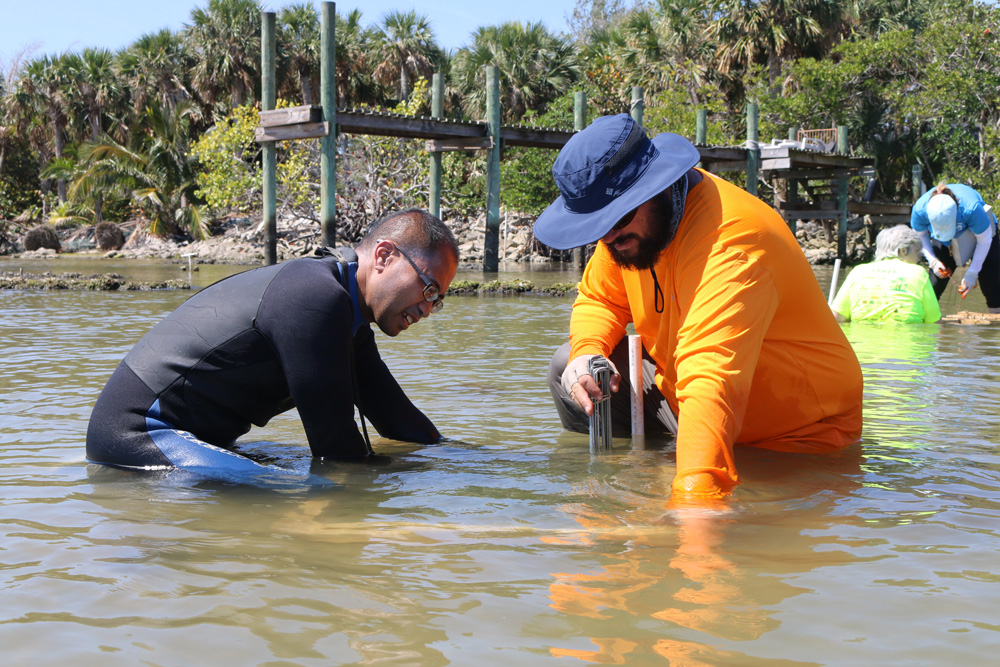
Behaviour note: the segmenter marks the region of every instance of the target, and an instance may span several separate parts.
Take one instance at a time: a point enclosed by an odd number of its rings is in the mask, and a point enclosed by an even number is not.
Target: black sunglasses
[[[619,230],[623,229],[629,225],[635,217],[638,208],[632,210],[621,218],[612,228],[614,230]]]

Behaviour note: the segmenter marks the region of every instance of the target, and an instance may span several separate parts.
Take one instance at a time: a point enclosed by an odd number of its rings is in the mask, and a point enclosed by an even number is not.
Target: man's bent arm
[[[739,483],[732,450],[741,429],[764,336],[777,308],[778,297],[769,273],[742,251],[721,249],[708,263],[698,283],[678,296],[683,301],[689,301],[684,322],[680,329],[676,352],[677,396],[679,408],[679,431],[677,437],[677,472],[673,483],[674,499],[722,496]]]
[[[360,331],[356,342],[355,360],[363,412],[382,436],[403,441],[423,443],[433,443],[440,440],[441,435],[431,421],[410,401],[381,358],[372,331]]]

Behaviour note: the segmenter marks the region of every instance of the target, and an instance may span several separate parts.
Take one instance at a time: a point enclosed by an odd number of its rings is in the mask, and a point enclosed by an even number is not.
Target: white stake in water
[[[841,264],[841,258],[836,258],[834,265],[828,300],[828,303],[831,307],[835,298],[838,286],[839,275]]]
[[[629,373],[631,389],[631,424],[633,436],[644,436],[643,371],[642,364],[642,343],[639,335],[628,335],[629,363]]]

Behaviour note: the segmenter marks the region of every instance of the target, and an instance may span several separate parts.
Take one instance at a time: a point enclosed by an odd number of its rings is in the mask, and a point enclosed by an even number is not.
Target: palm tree
[[[210,0],[206,9],[197,8],[192,11],[190,25],[186,28],[185,37],[195,58],[192,78],[195,89],[209,104],[235,107],[259,95],[261,46],[261,6],[258,0]]]
[[[931,10],[944,6],[935,0],[849,0],[846,12],[859,33],[875,37],[896,30],[911,29],[919,33],[925,28],[931,18]]]
[[[115,59],[110,50],[89,48],[83,51],[81,55],[80,86],[79,95],[83,110],[83,116],[90,127],[90,141],[96,141],[104,131],[102,122],[105,114],[122,101],[122,90],[115,72]]]
[[[574,46],[562,39],[549,33],[541,22],[524,24],[515,21],[496,26],[478,28],[474,34],[472,46],[460,49],[452,60],[452,85],[463,94],[466,113],[474,117],[482,117],[485,113],[485,91],[483,66],[495,65],[500,72],[501,101],[503,117],[507,122],[520,120],[529,108],[541,112],[550,101],[570,90],[581,77],[581,65]]]
[[[398,79],[398,100],[404,102],[408,100],[412,80],[421,76],[429,78],[435,67],[435,62],[441,58],[441,52],[436,43],[428,18],[411,10],[407,12],[391,11],[383,17],[382,28],[378,34],[381,61],[374,71],[374,77],[386,86]]]
[[[15,61],[7,70],[0,69],[0,177],[2,177],[4,162],[8,149],[12,146],[17,134],[14,121],[13,104],[13,95],[20,73],[19,63]]]
[[[824,42],[826,36],[825,27],[840,25],[843,6],[826,0],[719,0],[715,10],[716,20],[709,25],[709,35],[718,42],[719,67],[723,74],[731,74],[757,64],[765,66],[770,84],[774,87],[780,78],[782,63],[800,57],[818,55],[821,47],[829,45]]]
[[[97,142],[84,144],[80,152],[80,160],[86,169],[74,182],[74,195],[83,200],[94,188],[133,198],[146,206],[151,213],[150,231],[155,234],[172,234],[184,229],[195,238],[205,238],[207,230],[199,207],[192,202],[195,189],[195,161],[188,151],[189,125],[196,118],[197,108],[189,101],[180,101],[172,111],[155,102],[146,109],[143,125],[148,131],[134,137],[132,143],[126,146],[107,136]]]
[[[709,65],[715,50],[704,29],[708,22],[711,8],[709,0],[656,0],[648,9],[641,8],[629,14],[622,23],[621,30],[624,40],[624,47],[618,50],[616,56],[621,59],[622,70],[630,72],[633,85],[641,85],[651,94],[674,84],[680,84],[685,88],[693,104],[701,104],[698,91],[706,82],[710,69]]]
[[[154,99],[170,111],[182,100],[191,98],[189,73],[194,64],[194,60],[178,35],[166,28],[158,32],[146,34],[118,54],[117,68],[120,77],[130,91],[134,109],[141,114]]]
[[[81,76],[81,59],[73,53],[54,57],[44,56],[30,62],[26,67],[12,100],[13,110],[23,128],[30,134],[32,129],[40,129],[41,125],[34,122],[39,118],[46,118],[48,131],[44,135],[34,134],[36,141],[44,136],[45,142],[51,141],[55,159],[63,158],[67,140],[67,130],[71,121]],[[66,181],[60,178],[56,183],[60,203],[66,201]]]
[[[580,50],[580,61],[585,64],[581,75],[585,83],[588,105],[592,105],[598,114],[607,115],[628,112],[630,103],[630,73],[624,70],[620,55],[627,46],[619,25],[602,24],[591,28],[584,38],[578,42]]]
[[[298,80],[303,104],[308,105],[313,104],[313,84],[318,78],[320,63],[319,51],[320,47],[320,25],[316,11],[311,4],[295,4],[282,9],[279,19],[278,44],[277,51],[285,66]]]
[[[346,107],[355,107],[365,104],[376,105],[381,99],[378,86],[373,77],[371,64],[375,50],[374,43],[375,33],[361,25],[362,12],[354,8],[345,19],[338,14],[336,18],[336,53],[337,93],[339,104]]]

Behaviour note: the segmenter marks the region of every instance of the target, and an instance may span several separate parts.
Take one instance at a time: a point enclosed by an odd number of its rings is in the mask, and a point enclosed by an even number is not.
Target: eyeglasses
[[[443,296],[440,295],[440,289],[414,262],[399,246],[394,243],[395,248],[399,251],[400,255],[412,266],[424,284],[423,293],[424,299],[432,304],[430,310],[431,313],[437,313],[443,309]],[[383,242],[380,238],[376,243]]]
[[[619,230],[623,229],[629,225],[632,221],[636,215],[637,209],[633,209],[619,220],[612,228],[614,230]]]

